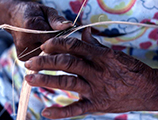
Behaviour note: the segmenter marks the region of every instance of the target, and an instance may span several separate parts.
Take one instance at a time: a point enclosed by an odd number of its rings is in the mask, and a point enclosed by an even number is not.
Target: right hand
[[[66,21],[68,21],[63,17],[58,15],[57,11],[54,9],[37,3],[31,2],[17,2],[17,3],[10,6],[13,8],[10,8],[11,13],[10,24],[14,26],[30,29],[39,30],[63,30],[72,26],[72,24],[71,22],[63,23],[61,22]],[[27,48],[27,50],[22,54],[24,54],[36,48],[46,41],[47,40],[52,37],[56,35],[54,34],[31,34],[19,32],[11,31],[11,33],[13,37],[17,52],[18,56]],[[20,58],[20,60],[25,61],[34,56],[38,55],[41,51],[40,49],[36,51],[27,56]]]
[[[67,106],[61,107],[57,107],[53,106],[45,108],[41,115],[51,119],[65,118],[80,115],[87,113],[103,112],[106,113],[118,113],[132,111],[158,111],[158,105],[158,69],[153,69],[142,62],[120,51],[115,51],[99,43],[96,39],[92,37],[90,32],[86,31],[82,35],[82,41],[75,38],[51,38],[40,47],[46,53],[50,55],[46,56],[42,56],[34,57],[25,63],[25,66],[30,70],[36,71],[45,70],[61,70],[69,73],[76,74],[76,76],[66,75],[58,76],[48,75],[37,73],[28,75],[24,78],[31,86],[51,88],[55,88],[65,90],[73,91],[79,93],[79,100]]]

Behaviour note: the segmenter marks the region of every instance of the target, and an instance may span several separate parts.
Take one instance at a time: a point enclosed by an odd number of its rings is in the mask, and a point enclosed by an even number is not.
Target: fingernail
[[[27,75],[26,74],[25,79],[27,82],[31,82],[32,84],[34,75]]]
[[[48,115],[48,117],[52,114],[48,111],[44,111],[42,114],[42,115],[47,117]]]
[[[32,61],[28,60],[30,61],[26,61],[25,64],[26,69],[27,68],[31,68]]]
[[[71,21],[65,21],[61,22],[64,24],[73,23]]]

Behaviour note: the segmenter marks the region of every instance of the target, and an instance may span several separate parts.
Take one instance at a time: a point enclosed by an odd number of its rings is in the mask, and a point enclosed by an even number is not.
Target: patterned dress
[[[115,50],[120,50],[138,59],[147,64],[153,68],[158,68],[158,34],[157,29],[152,28],[148,28],[136,26],[115,24],[109,25],[104,25],[93,27],[97,32],[96,38],[103,44]],[[153,24],[158,24],[158,0],[87,0],[80,17],[77,23],[82,24],[88,24],[97,22],[102,21],[123,21],[140,23]],[[17,112],[18,105],[23,78],[26,73],[23,62],[17,61],[15,63],[16,58],[16,54],[14,45],[10,49],[4,52],[0,59],[0,102],[6,109],[11,115],[15,120],[16,116],[13,111],[15,110]],[[64,106],[78,100],[78,94],[74,92],[67,91],[56,89],[50,89],[35,87],[33,87],[31,92],[27,115],[28,120],[48,120],[40,115],[40,114],[44,107],[49,106],[57,105],[58,106]],[[99,113],[89,114],[72,118],[61,119],[63,120],[69,120],[73,119],[82,120],[158,120],[158,112],[142,111],[137,112],[133,111],[132,112],[122,113],[117,114],[111,113]],[[75,18],[84,0],[40,0],[34,0],[42,3],[47,6],[55,8],[59,13],[69,20],[73,21]],[[47,74],[57,75],[58,74],[66,74],[60,71],[41,71]],[[80,38],[81,33],[74,33],[72,36]]]

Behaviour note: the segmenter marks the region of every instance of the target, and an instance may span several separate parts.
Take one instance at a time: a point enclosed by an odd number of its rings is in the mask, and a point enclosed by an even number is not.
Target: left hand
[[[42,50],[51,55],[47,56],[41,56],[32,58],[24,64],[28,69],[36,71],[45,70],[61,70],[78,75],[77,77],[64,75],[62,76],[52,76],[48,75],[36,74],[27,75],[25,78],[31,86],[49,87],[67,90],[78,92],[80,97],[79,101],[67,106],[61,108],[55,107],[51,107],[47,108],[43,111],[42,115],[48,118],[53,119],[69,117],[75,116],[83,114],[87,112],[104,112],[108,113],[114,112],[118,113],[121,112],[147,110],[158,110],[158,106],[155,105],[158,104],[158,98],[157,94],[158,90],[158,84],[157,75],[158,71],[151,68],[140,61],[133,58],[123,53],[124,52],[115,51],[107,47],[102,45],[98,42],[91,36],[90,32],[84,32],[83,34],[82,41],[75,38],[65,38],[67,39],[59,38],[51,39],[41,46]]]
[[[14,26],[16,26],[28,29],[37,30],[49,31],[58,30],[62,30],[72,27],[72,23],[68,21],[62,16],[58,15],[58,12],[53,8],[48,7],[34,2],[24,2],[16,1],[12,3],[10,3],[11,8],[10,13],[10,18],[8,18],[9,22],[8,23]],[[22,53],[25,54],[37,48],[47,40],[50,38],[54,37],[55,35],[59,33],[49,34],[32,34],[20,32],[12,31],[10,31],[13,37],[16,48],[17,54],[19,59],[23,61],[25,61],[34,56],[38,56],[41,51],[42,50],[38,49],[30,54],[24,57],[18,56]],[[27,47],[27,50],[23,53],[23,52]]]

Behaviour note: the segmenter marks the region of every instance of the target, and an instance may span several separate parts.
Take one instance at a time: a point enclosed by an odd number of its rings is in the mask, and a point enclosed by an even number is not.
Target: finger
[[[46,42],[46,43],[41,46],[41,48],[44,52],[49,54],[64,53],[69,53],[78,57],[84,58],[90,60],[91,60],[102,53],[104,51],[101,51],[99,47],[94,46],[83,41],[81,41],[76,38],[53,38],[55,39],[51,39]]]
[[[86,74],[88,69],[89,69],[90,65],[89,67],[88,64],[87,64],[82,60],[75,57],[71,55],[65,54],[57,54],[59,55],[49,56],[41,56],[32,58],[28,61],[25,63],[25,67],[29,69],[34,71],[47,70],[62,70],[66,72],[73,73],[78,75],[82,75],[81,76]]]
[[[57,30],[64,30],[65,29],[73,26],[72,23],[73,22],[68,21],[63,17],[58,15],[57,11],[55,9],[47,7],[44,7],[44,9],[46,12],[48,20],[49,23],[52,28],[52,29]]]
[[[76,102],[64,107],[58,108],[60,107],[53,107],[47,108],[43,110],[42,115],[47,118],[52,119],[64,118],[76,116],[81,115],[89,111],[92,107],[91,103],[89,101],[85,100],[81,100],[77,102]]]
[[[100,43],[97,39],[92,36],[91,31],[91,27],[88,27],[84,29],[82,33],[82,40],[93,45],[101,47],[106,47]]]
[[[89,85],[83,80],[77,77],[71,76],[61,75],[63,76],[53,76],[49,75],[37,74],[29,74],[31,75],[27,75],[26,74],[25,79],[28,83],[29,84],[32,86],[45,87],[56,88],[66,90],[74,91],[80,93],[85,93],[87,90],[87,93],[90,89],[89,90]],[[86,91],[85,89],[86,87]]]

